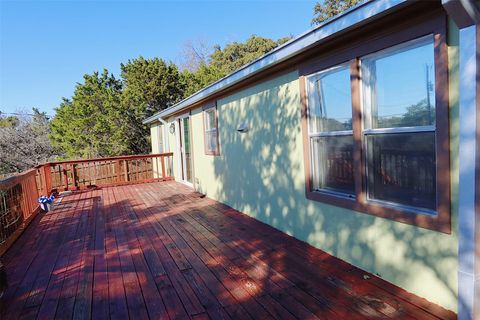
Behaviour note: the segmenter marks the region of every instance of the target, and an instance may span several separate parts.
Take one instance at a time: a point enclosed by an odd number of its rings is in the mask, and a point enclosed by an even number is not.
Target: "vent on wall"
[[[238,132],[243,133],[247,132],[249,129],[249,128],[248,124],[244,123],[242,123],[238,125],[237,130]]]

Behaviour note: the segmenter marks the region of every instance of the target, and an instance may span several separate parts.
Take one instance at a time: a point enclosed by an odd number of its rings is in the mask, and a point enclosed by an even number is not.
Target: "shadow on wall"
[[[218,102],[221,156],[214,159],[214,170],[217,183],[221,186],[213,197],[264,222],[370,272],[452,310],[456,310],[457,282],[457,244],[456,235],[448,235],[419,228],[307,200],[305,194],[300,104],[298,74],[294,72],[240,92]],[[244,122],[248,124],[250,130],[243,134],[236,131],[239,124]]]

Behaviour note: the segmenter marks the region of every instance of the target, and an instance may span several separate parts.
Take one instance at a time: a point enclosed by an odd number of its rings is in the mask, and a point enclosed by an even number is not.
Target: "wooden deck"
[[[0,319],[34,318],[41,319],[87,319],[91,317],[101,319],[231,319],[381,319],[385,318],[422,319],[455,318],[454,314],[424,300],[289,236],[271,227],[210,199],[202,197],[184,185],[174,182],[161,182],[139,185],[113,187],[77,192],[63,198],[52,213],[39,215],[3,258],[11,284],[2,301]]]

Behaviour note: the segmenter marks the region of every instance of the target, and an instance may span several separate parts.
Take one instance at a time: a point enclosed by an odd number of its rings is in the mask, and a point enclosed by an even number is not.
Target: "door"
[[[191,132],[190,123],[190,116],[186,116],[178,119],[179,123],[180,133],[180,153],[181,159],[180,163],[181,171],[181,175],[182,181],[190,185],[193,185],[192,170],[192,157],[190,135],[191,137],[190,130]]]

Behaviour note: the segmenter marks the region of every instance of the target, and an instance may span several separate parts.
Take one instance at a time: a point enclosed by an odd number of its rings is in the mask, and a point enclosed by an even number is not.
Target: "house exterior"
[[[480,128],[477,115],[478,95],[478,1],[424,1],[380,0],[363,3],[305,33],[173,106],[146,119],[144,123],[151,126],[152,153],[174,152],[172,167],[176,179],[211,197],[426,299],[458,313],[460,319],[480,317],[479,282],[480,269],[477,240],[480,233],[480,215],[478,143]]]

